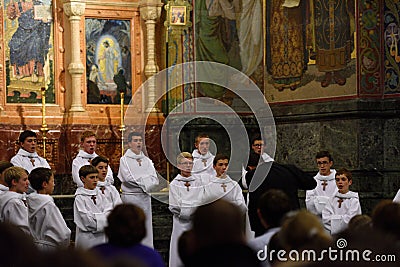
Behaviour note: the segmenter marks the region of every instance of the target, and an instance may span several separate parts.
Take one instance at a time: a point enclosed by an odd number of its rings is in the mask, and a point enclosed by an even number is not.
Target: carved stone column
[[[80,54],[81,47],[80,46],[80,23],[81,17],[85,11],[85,1],[73,0],[65,0],[63,5],[65,14],[69,17],[69,19],[71,26],[71,62],[68,67],[69,73],[70,71],[72,81],[71,82],[72,101],[71,106],[69,110],[70,113],[79,112],[84,112],[85,110],[82,104],[81,89],[82,85],[81,83],[82,75],[84,72],[84,66],[81,61]]]
[[[157,0],[148,0],[141,4],[140,8],[140,12],[141,18],[145,21],[146,29],[147,57],[145,60],[145,67],[144,71],[147,79],[151,78],[152,76],[156,74],[159,70],[156,60],[156,55],[155,48],[156,44],[155,35],[155,29],[158,18],[159,19],[161,12],[162,3]],[[157,98],[156,85],[153,81],[148,84],[148,91],[144,93],[146,97],[145,104],[145,112],[160,112],[160,110],[155,106]]]

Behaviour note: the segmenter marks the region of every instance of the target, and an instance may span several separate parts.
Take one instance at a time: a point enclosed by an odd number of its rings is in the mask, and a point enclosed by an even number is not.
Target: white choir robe
[[[79,170],[82,166],[91,164],[91,160],[98,156],[95,152],[92,154],[90,154],[82,150],[80,150],[77,155],[74,159],[72,163],[72,173],[73,181],[76,183],[78,187],[83,187],[83,183],[80,178],[79,175]],[[111,168],[108,164],[108,169],[106,179],[110,184],[114,183],[113,173]]]
[[[149,193],[154,190],[154,188],[158,186],[159,182],[153,162],[146,156],[142,152],[138,155],[134,153],[131,149],[128,149],[122,158],[121,156],[118,177],[122,181],[121,187],[122,191],[121,198],[123,203],[131,203],[143,209],[146,217],[145,226],[146,224],[146,237],[140,242],[143,244],[153,248],[153,237],[152,216],[151,197]]]
[[[114,185],[112,185],[107,181],[104,182],[100,181],[97,184],[98,191],[106,196],[107,199],[112,203],[113,207],[118,206],[116,205],[122,204],[122,202],[120,194],[117,190]]]
[[[261,261],[261,265],[265,267],[269,267],[272,265],[271,264],[268,259],[269,252],[268,247],[269,247],[269,243],[273,235],[278,232],[281,228],[279,227],[275,227],[267,230],[264,234],[253,239],[249,241],[248,240],[248,244],[257,254],[258,257],[259,255],[259,260]]]
[[[0,184],[0,195],[5,193],[9,191],[9,188],[7,186]]]
[[[195,175],[206,175],[216,176],[216,173],[214,168],[213,167],[213,161],[215,157],[214,155],[209,152],[208,151],[206,155],[201,155],[198,151],[196,148],[192,153],[193,159],[193,163],[192,174]]]
[[[192,215],[196,209],[201,203],[204,193],[204,188],[199,177],[197,176],[184,177],[180,175],[177,175],[170,184],[169,191],[169,209],[173,215],[173,225],[170,243],[169,266],[172,267],[179,267],[183,265],[178,253],[178,240],[181,234],[185,231],[191,229],[192,223],[191,219]]]
[[[58,207],[56,206],[52,197],[44,194],[39,194],[34,192],[27,196],[27,200],[29,216],[29,222],[31,233],[35,243],[40,250],[54,250],[57,248],[67,248],[70,243],[71,230],[67,226],[65,221]]]
[[[316,188],[312,190],[306,190],[306,197],[305,202],[307,210],[321,218],[322,211],[329,200],[338,190],[336,184],[335,178],[336,170],[332,169],[330,175],[326,176],[321,175],[319,172],[313,177],[317,182]],[[324,191],[324,185],[322,185],[326,183]]]
[[[204,196],[202,202],[204,204],[210,203],[216,200],[221,198],[238,206],[244,216],[245,230],[246,239],[249,240],[253,237],[253,233],[251,230],[247,212],[247,206],[243,194],[242,190],[238,183],[230,178],[227,174],[222,178],[214,176],[202,176],[202,182],[204,185]]]
[[[274,160],[271,156],[264,152],[263,153],[262,155],[261,153],[261,160],[264,162],[273,162]]]
[[[400,203],[400,189],[399,189],[393,200],[393,202]]]
[[[326,230],[328,230],[332,235],[336,234],[345,229],[348,225],[350,219],[356,215],[361,214],[361,208],[359,200],[358,193],[350,191],[345,194],[342,194],[338,192],[332,197],[329,200],[322,212],[322,221]],[[339,204],[342,199],[342,201],[339,209]]]
[[[209,203],[221,198],[234,204],[238,206],[244,215],[247,211],[247,206],[245,202],[242,190],[237,182],[233,180],[226,174],[225,177],[221,178],[214,176],[207,176],[208,180],[204,179],[207,178],[203,176],[205,191],[203,201],[204,204]]]
[[[33,169],[40,167],[48,168],[51,169],[50,165],[48,163],[44,158],[39,156],[36,152],[32,153],[29,152],[21,148],[20,148],[15,156],[11,158],[10,162],[15,166],[21,167],[28,171],[29,174]]]
[[[76,225],[76,229],[75,248],[88,249],[96,245],[107,242],[106,237],[104,229],[107,225],[107,217],[113,208],[111,203],[103,194],[99,193],[97,188],[93,190],[85,189],[83,186],[76,189],[74,205],[74,221]],[[95,197],[96,205],[93,200],[93,195]]]
[[[24,203],[25,199],[25,194],[21,194],[13,191],[8,191],[0,195],[0,222],[7,222],[12,224],[20,228],[24,232],[29,235],[31,235],[28,218],[28,206]]]

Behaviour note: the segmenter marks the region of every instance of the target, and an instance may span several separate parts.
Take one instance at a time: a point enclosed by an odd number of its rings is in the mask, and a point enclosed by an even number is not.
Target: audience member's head
[[[193,233],[197,248],[214,245],[233,243],[245,243],[244,230],[244,223],[242,213],[236,205],[222,199],[220,199],[211,203],[198,207],[193,215]]]
[[[13,166],[13,164],[8,161],[0,161],[0,184],[7,186],[5,183],[4,178],[4,174],[3,174],[6,169]]]
[[[315,249],[317,250],[328,247],[331,243],[331,238],[324,228],[319,218],[315,215],[306,210],[300,210],[289,217],[284,221],[281,229],[279,235],[283,246],[287,251],[292,250]]]
[[[368,215],[366,214],[358,214],[356,215],[350,219],[347,229],[350,231],[370,231],[371,229],[372,218]]]
[[[178,254],[182,262],[185,266],[190,262],[190,257],[192,257],[195,251],[193,239],[193,232],[192,230],[189,230],[185,231],[179,236],[178,241]]]
[[[145,215],[142,209],[132,204],[120,204],[114,208],[107,218],[108,225],[105,229],[105,233],[109,240],[109,243],[121,247],[129,247],[141,242],[142,239],[146,236],[145,219]]]
[[[372,216],[372,224],[373,228],[384,234],[391,236],[399,241],[400,241],[400,204],[393,202],[390,200],[384,200],[379,202],[377,206],[373,209]]]
[[[282,220],[287,212],[291,211],[291,205],[290,200],[286,193],[281,190],[275,189],[271,189],[264,192],[261,196],[258,201],[258,208],[257,212],[263,226],[267,229],[277,227],[281,225]]]
[[[61,249],[53,251],[49,252],[46,252],[44,259],[39,266],[46,267],[55,267],[53,266],[62,267],[73,267],[77,266],[94,267],[110,267],[110,265],[91,251],[76,249]],[[138,266],[132,265],[130,267],[136,267]],[[31,264],[26,266],[32,266]]]
[[[39,256],[40,256],[39,251],[33,242],[32,238],[24,233],[21,229],[14,225],[8,223],[0,222],[0,249],[1,261],[0,265],[3,266],[24,267],[29,266],[39,266],[40,261]]]

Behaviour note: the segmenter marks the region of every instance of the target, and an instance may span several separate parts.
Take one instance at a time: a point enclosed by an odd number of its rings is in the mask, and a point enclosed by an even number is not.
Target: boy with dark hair
[[[288,196],[281,190],[275,189],[269,189],[262,195],[258,201],[258,206],[257,213],[261,223],[264,227],[266,231],[264,234],[254,239],[249,241],[249,245],[255,252],[264,251],[265,255],[268,255],[267,249],[269,246],[269,242],[271,238],[275,233],[279,231],[284,217],[291,209],[290,200]],[[270,266],[267,256],[263,262],[263,266]]]
[[[215,175],[215,171],[213,167],[213,160],[215,156],[209,151],[210,145],[210,139],[208,135],[204,133],[200,133],[195,139],[195,148],[193,152],[192,151],[193,161],[194,165],[192,170],[193,174],[200,174]]]
[[[53,192],[55,183],[54,182],[54,174],[51,169],[41,167],[33,170],[28,177],[32,187],[37,191],[27,195],[27,200],[29,216],[29,222],[33,240],[40,250],[53,250],[58,247],[63,248],[67,248],[70,243],[71,230],[68,228],[60,211],[54,202],[53,198],[50,196]]]
[[[331,155],[328,151],[318,151],[315,158],[319,171],[314,177],[317,183],[316,189],[306,191],[306,197],[305,202],[307,209],[312,213],[320,217],[324,208],[330,197],[332,197],[337,191],[337,187],[335,182],[335,178],[336,170],[331,168],[333,164],[333,159]]]
[[[16,155],[12,157],[10,161],[14,166],[18,166],[23,168],[30,173],[34,168],[41,167],[50,168],[50,166],[46,160],[38,155],[36,151],[37,137],[36,133],[30,130],[24,130],[19,136],[19,143],[20,147]]]
[[[107,217],[112,208],[112,203],[102,194],[97,190],[98,175],[98,171],[93,165],[85,165],[80,168],[79,173],[84,187],[78,187],[75,194],[74,209],[74,221],[76,225],[76,230],[75,247],[83,249],[88,249],[96,245],[106,242],[106,237],[104,232],[104,228],[107,224]]]
[[[213,167],[216,171],[216,175],[212,176],[210,175],[203,178],[208,178],[203,180],[205,190],[205,194],[203,202],[209,203],[221,198],[234,204],[238,206],[244,215],[245,215],[247,211],[247,207],[242,193],[242,190],[237,182],[231,179],[227,174],[228,167],[229,163],[229,156],[222,154],[217,154],[213,161]]]
[[[350,191],[349,187],[352,183],[352,175],[350,171],[344,168],[337,170],[336,174],[335,179],[338,191],[335,195],[331,197],[322,212],[322,220],[326,229],[333,235],[338,233],[346,228],[351,218],[358,214],[361,214],[361,208],[359,200],[358,193]]]
[[[7,161],[0,161],[0,195],[8,191],[9,189],[4,180],[4,173],[6,169],[13,166],[13,164]]]
[[[121,198],[124,203],[129,203],[134,204],[142,208],[146,215],[146,237],[142,240],[142,244],[153,247],[152,211],[150,191],[151,192],[158,186],[159,182],[152,160],[142,152],[143,146],[143,138],[141,133],[137,132],[131,132],[128,136],[128,142],[129,148],[126,152],[120,159],[120,164],[118,176],[122,183],[121,185],[122,193]]]
[[[260,161],[263,162],[270,162],[274,161],[274,159],[264,151],[265,147],[265,143],[261,136],[262,135],[257,135],[252,138],[251,143],[252,149],[251,153],[254,153],[259,155],[260,157]]]
[[[202,176],[202,181],[204,188],[204,195],[202,203],[206,204],[217,200],[222,199],[232,203],[237,206],[241,210],[245,224],[244,233],[247,239],[252,238],[253,234],[250,228],[247,211],[247,207],[242,190],[238,183],[229,177],[227,173],[229,162],[229,157],[224,154],[217,154],[213,160],[213,167],[217,175]]]
[[[10,190],[0,195],[0,222],[7,222],[11,223],[15,225],[25,232],[26,234],[31,235],[30,231],[28,219],[28,208],[26,204],[26,197],[25,193],[27,192],[29,185],[28,174],[26,170],[17,166],[7,168],[4,173],[4,178],[5,182],[9,189]]]
[[[82,149],[80,150],[75,158],[72,163],[72,174],[73,180],[77,185],[78,187],[82,187],[83,185],[79,175],[79,171],[82,166],[91,164],[91,160],[98,156],[95,151],[96,151],[97,143],[96,134],[92,131],[88,130],[83,132],[80,138],[80,145]],[[114,183],[113,173],[110,166],[108,166],[106,179],[110,184]]]
[[[112,203],[113,207],[117,206],[118,204],[122,204],[122,201],[119,193],[115,187],[115,186],[109,183],[106,179],[109,163],[108,159],[105,158],[101,156],[97,156],[91,161],[91,165],[93,165],[98,171],[98,178],[99,180],[97,184],[97,188],[99,189],[101,193],[105,195],[108,200]]]

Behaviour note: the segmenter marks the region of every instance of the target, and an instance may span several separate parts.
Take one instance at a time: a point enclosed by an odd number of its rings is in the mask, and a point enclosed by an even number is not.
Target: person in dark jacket
[[[262,234],[265,230],[261,224],[257,215],[257,203],[261,195],[269,189],[279,189],[286,193],[290,200],[292,210],[296,210],[300,208],[300,203],[298,197],[298,190],[310,190],[315,188],[317,184],[312,175],[306,173],[294,165],[286,164],[281,164],[274,161],[264,162],[260,164],[254,169],[247,172],[245,176],[246,183],[249,189],[249,196],[248,211],[251,228],[255,233],[256,237]]]

